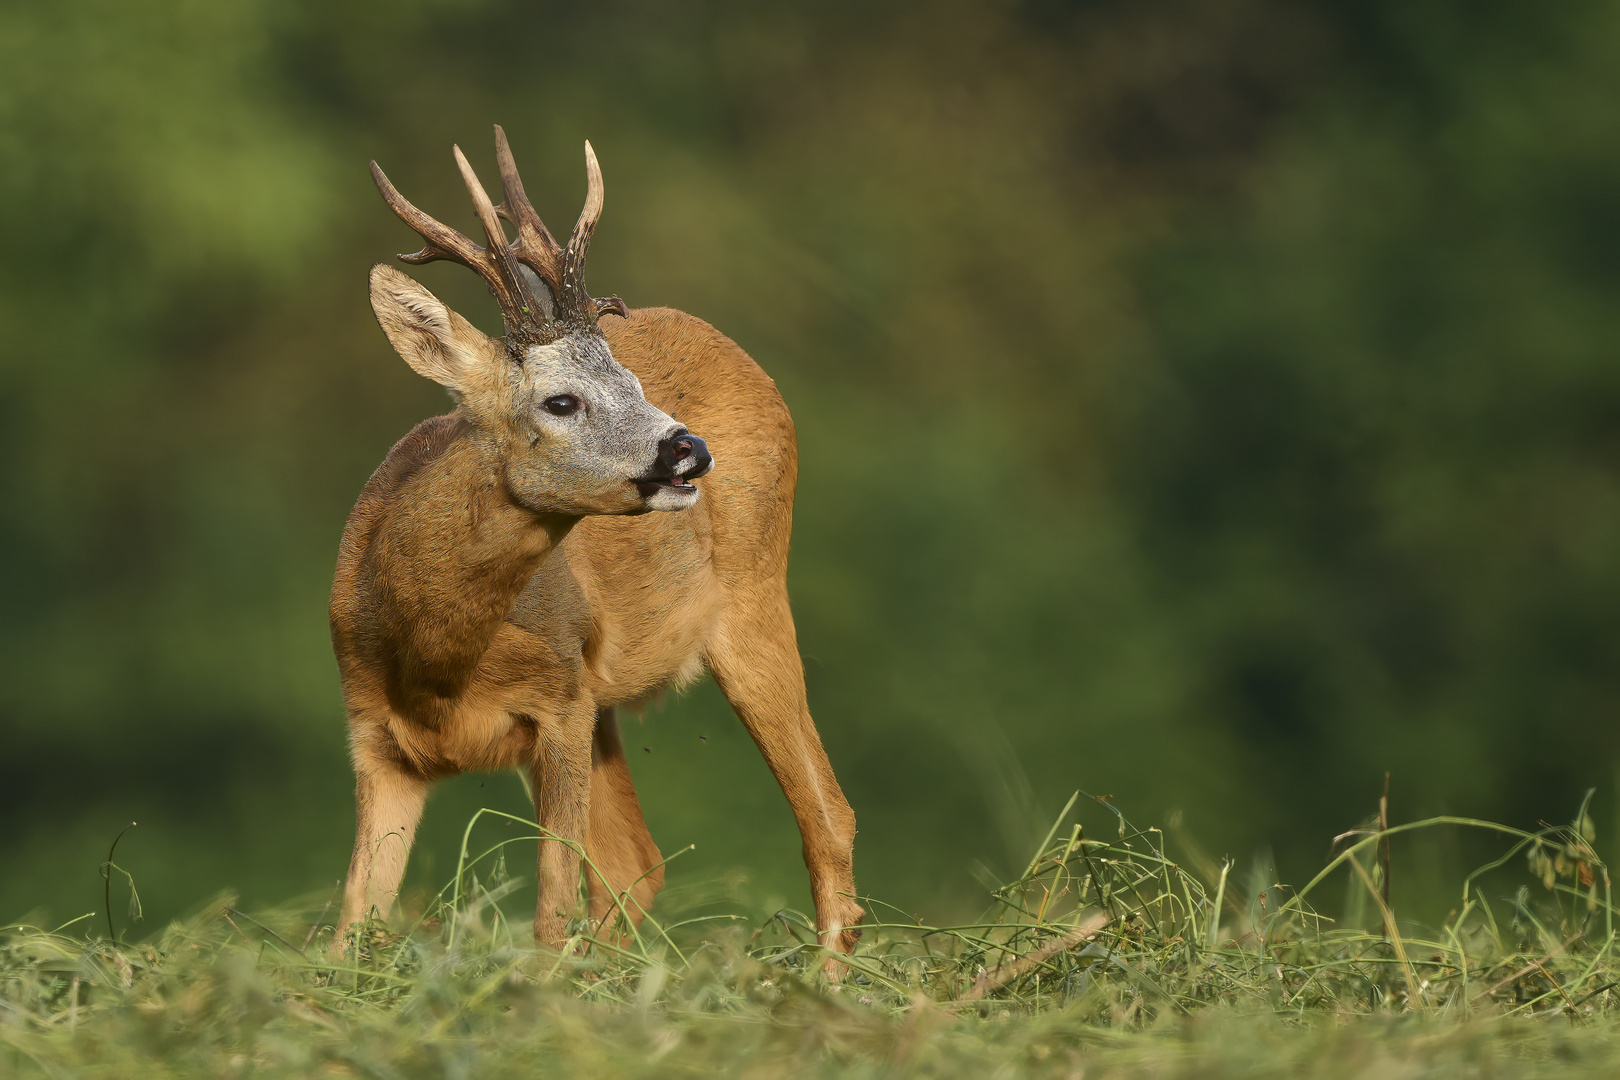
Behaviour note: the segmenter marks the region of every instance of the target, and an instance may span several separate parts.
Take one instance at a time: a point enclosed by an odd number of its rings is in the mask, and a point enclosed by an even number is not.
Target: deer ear
[[[413,279],[385,264],[376,264],[370,272],[370,297],[376,318],[396,351],[414,371],[448,388],[458,399],[469,388],[488,351],[489,339]]]

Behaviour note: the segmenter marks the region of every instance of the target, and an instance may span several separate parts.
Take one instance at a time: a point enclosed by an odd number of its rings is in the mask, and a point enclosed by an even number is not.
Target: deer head
[[[473,436],[499,464],[505,486],[514,501],[537,512],[577,515],[625,514],[690,508],[699,496],[692,481],[713,467],[704,441],[647,402],[637,377],[614,360],[596,320],[609,311],[628,318],[626,306],[616,297],[593,299],[584,288],[583,273],[589,244],[603,206],[603,182],[594,151],[585,143],[588,185],[586,203],[565,248],[557,244],[526,197],[502,128],[494,130],[505,200],[494,206],[458,146],[453,153],[489,244],[485,247],[423,213],[397,192],[374,161],[372,175],[388,206],[425,240],[423,250],[398,257],[410,265],[448,259],[469,267],[483,278],[502,309],[505,339],[490,339],[407,275],[380,263],[371,269],[371,299],[378,321],[398,353],[412,369],[446,387],[458,403]],[[500,219],[513,223],[518,237],[509,243]]]

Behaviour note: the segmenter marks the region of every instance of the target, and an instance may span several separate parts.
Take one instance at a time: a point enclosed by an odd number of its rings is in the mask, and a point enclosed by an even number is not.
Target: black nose
[[[707,473],[713,465],[713,460],[703,439],[687,432],[682,432],[661,440],[658,453],[658,463],[672,475],[678,475],[686,479],[694,479]]]

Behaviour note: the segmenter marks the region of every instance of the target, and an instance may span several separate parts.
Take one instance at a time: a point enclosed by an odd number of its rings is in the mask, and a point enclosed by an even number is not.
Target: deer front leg
[[[361,751],[356,753],[356,839],[347,878],[338,929],[331,946],[334,954],[342,951],[347,930],[374,909],[386,918],[396,899],[413,839],[427,796],[429,781],[382,757]]]
[[[534,929],[537,943],[560,949],[567,941],[566,925],[577,904],[581,850],[588,835],[591,788],[591,749],[595,710],[589,703],[580,703],[566,710],[542,733],[531,775],[537,821],[541,828],[538,863],[538,898]]]
[[[662,857],[650,835],[630,775],[614,710],[610,707],[597,710],[592,752],[589,828],[585,847],[591,864],[587,869],[590,917],[599,926],[610,931],[623,913],[628,915],[632,927],[641,924],[664,880]]]
[[[822,945],[837,952],[848,953],[859,939],[859,924],[864,912],[854,898],[853,864],[854,814],[840,789],[807,707],[802,664],[784,585],[772,583],[756,593],[735,595],[707,657],[711,673],[763,754],[789,802],[800,829]],[[830,959],[825,966],[829,974],[837,974],[838,962]]]

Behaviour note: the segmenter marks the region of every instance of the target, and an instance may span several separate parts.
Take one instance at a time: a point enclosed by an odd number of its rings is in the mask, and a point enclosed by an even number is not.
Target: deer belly
[[[436,730],[427,733],[418,728],[399,741],[412,744],[420,757],[432,762],[434,771],[450,773],[503,770],[535,761],[543,727],[533,716],[496,707],[465,707],[458,710]]]
[[[695,647],[680,652],[670,650],[656,654],[637,654],[620,658],[620,663],[594,687],[596,704],[603,706],[622,707],[634,711],[668,691],[685,689],[703,676],[705,668],[701,651]]]

